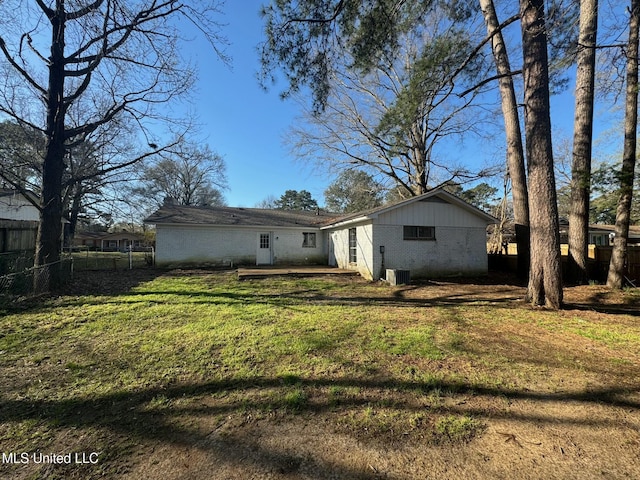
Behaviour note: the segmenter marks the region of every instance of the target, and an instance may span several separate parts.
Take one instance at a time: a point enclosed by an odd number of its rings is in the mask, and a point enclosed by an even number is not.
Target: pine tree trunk
[[[588,282],[588,241],[590,184],[593,124],[594,90],[598,4],[597,0],[581,0],[580,5],[580,19],[576,81],[572,170],[568,241],[569,245],[569,259],[568,270],[570,281],[583,284]]]
[[[622,288],[626,269],[628,237],[636,158],[636,136],[638,112],[638,49],[640,14],[640,0],[632,0],[629,27],[629,38],[627,50],[627,77],[625,111],[625,133],[622,165],[620,175],[620,197],[616,213],[616,218],[614,244],[607,279],[607,285],[612,288]]]
[[[559,228],[551,136],[547,43],[545,23],[544,0],[520,0],[523,56],[523,73],[524,81],[526,152],[528,162],[531,254],[530,261],[530,271],[527,298],[535,305],[543,305],[556,309],[561,307],[563,297],[560,253]]]
[[[52,43],[49,67],[49,78],[47,102],[47,123],[46,130],[47,140],[45,157],[43,163],[43,170],[40,219],[36,242],[35,266],[51,265],[45,268],[37,269],[34,278],[34,291],[41,292],[57,288],[60,283],[60,256],[62,244],[62,217],[63,213],[62,196],[62,179],[64,170],[65,140],[65,119],[66,109],[64,101],[64,44],[65,22],[63,2],[58,0],[55,13],[50,19],[52,27]]]
[[[499,85],[505,128],[507,148],[507,168],[512,186],[512,194],[516,240],[518,251],[518,277],[526,278],[529,266],[529,210],[525,166],[525,162],[520,124],[515,93],[508,54],[495,9],[493,0],[478,0],[487,26],[488,35],[492,37],[492,47],[497,73],[500,77]]]

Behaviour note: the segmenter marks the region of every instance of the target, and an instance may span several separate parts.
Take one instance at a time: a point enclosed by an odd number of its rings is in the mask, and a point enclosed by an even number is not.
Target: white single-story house
[[[615,225],[607,225],[598,224],[594,225],[589,225],[589,243],[600,246],[612,246],[615,235]],[[629,228],[627,243],[631,245],[640,244],[640,226],[630,225]]]
[[[147,240],[143,234],[124,230],[117,232],[97,232],[81,231],[76,233],[73,239],[72,248],[79,249],[86,249],[94,251],[113,252],[115,251],[126,252],[130,250],[137,251],[143,251],[147,246]]]
[[[441,189],[435,189],[427,193],[390,205],[351,215],[330,214],[320,211],[294,211],[221,207],[200,207],[165,205],[146,219],[145,223],[156,224],[156,261],[158,265],[205,264],[242,264],[261,265],[284,264],[324,264],[357,271],[365,278],[373,280],[383,277],[386,269],[410,270],[411,277],[432,277],[450,275],[478,275],[487,273],[486,226],[497,222],[495,218]]]

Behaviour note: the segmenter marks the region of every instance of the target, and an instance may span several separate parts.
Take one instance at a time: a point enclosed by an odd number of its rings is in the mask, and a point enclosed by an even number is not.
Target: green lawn
[[[177,433],[187,436],[200,408],[221,419],[250,412],[254,416],[325,415],[337,431],[381,441],[419,439],[432,445],[469,441],[486,431],[486,408],[503,408],[505,398],[536,390],[547,392],[581,391],[596,379],[611,386],[593,394],[593,401],[608,401],[618,392],[635,391],[638,374],[637,354],[640,350],[640,329],[634,316],[599,314],[588,309],[559,312],[532,309],[514,300],[505,301],[493,293],[464,297],[464,286],[456,285],[457,293],[429,290],[429,286],[401,289],[350,278],[285,278],[239,281],[232,273],[158,272],[157,276],[118,291],[118,277],[111,274],[109,292],[77,290],[28,308],[8,311],[0,318],[0,364],[6,377],[1,388],[0,427],[5,451],[52,450],[62,442],[88,442],[103,454],[100,469],[73,470],[78,477],[114,476],[144,439],[166,440]],[[493,407],[452,408],[484,395],[492,399]],[[625,298],[634,303],[638,297],[632,292]],[[71,473],[62,468],[60,478]]]

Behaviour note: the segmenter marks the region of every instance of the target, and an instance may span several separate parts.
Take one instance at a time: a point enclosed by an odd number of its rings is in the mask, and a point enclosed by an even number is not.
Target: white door
[[[263,233],[258,233],[257,246],[256,265],[268,265],[272,264],[272,236],[268,231]]]

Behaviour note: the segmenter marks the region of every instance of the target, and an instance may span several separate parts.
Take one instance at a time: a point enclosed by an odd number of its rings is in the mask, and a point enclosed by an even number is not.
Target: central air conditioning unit
[[[394,286],[397,285],[404,285],[410,283],[410,270],[388,269],[386,271],[386,279],[389,284]]]

